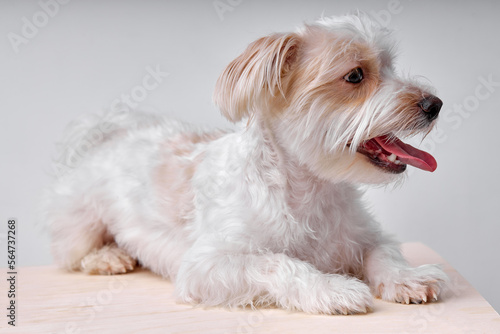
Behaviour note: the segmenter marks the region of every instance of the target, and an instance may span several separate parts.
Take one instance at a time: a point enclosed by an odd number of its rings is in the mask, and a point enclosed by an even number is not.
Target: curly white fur
[[[433,125],[417,105],[418,101],[429,94],[429,88],[395,76],[392,63],[393,47],[387,32],[363,14],[324,19],[293,33],[271,35],[256,41],[227,67],[218,82],[214,99],[228,119],[241,122],[237,130],[206,132],[164,117],[133,112],[113,112],[100,119],[90,116],[74,124],[68,131],[63,160],[72,164],[47,191],[42,204],[44,217],[52,234],[54,258],[61,267],[93,273],[119,273],[133,269],[135,258],[143,266],[175,282],[178,297],[185,302],[227,306],[270,305],[313,313],[344,314],[368,312],[372,304],[372,294],[389,301],[418,303],[437,299],[446,276],[438,266],[409,267],[394,241],[385,234],[363,205],[356,183],[386,183],[398,180],[401,174],[391,174],[374,165],[355,149],[371,138],[388,134],[395,136],[429,131]],[[346,73],[358,67],[364,70],[363,84],[356,86],[345,81]]]

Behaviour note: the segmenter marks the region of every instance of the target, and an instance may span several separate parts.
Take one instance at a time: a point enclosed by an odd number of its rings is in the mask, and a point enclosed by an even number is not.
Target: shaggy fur
[[[43,214],[51,232],[54,258],[61,267],[93,274],[117,274],[132,270],[136,260],[143,266],[174,281],[179,299],[188,303],[225,306],[274,305],[285,309],[324,314],[347,314],[368,312],[374,295],[385,300],[403,303],[429,302],[437,299],[447,275],[436,265],[411,268],[402,256],[397,243],[387,236],[363,206],[356,183],[387,184],[401,179],[407,162],[428,171],[435,168],[431,157],[399,142],[398,138],[431,131],[441,104],[429,88],[395,75],[393,65],[393,46],[388,32],[362,14],[323,19],[294,32],[270,35],[254,42],[224,70],[217,83],[214,99],[226,118],[239,123],[238,130],[206,132],[161,116],[131,112],[113,112],[100,119],[89,116],[75,123],[66,134],[64,161],[79,161],[74,167],[61,174],[43,198]],[[390,154],[395,146],[409,151],[408,157]]]

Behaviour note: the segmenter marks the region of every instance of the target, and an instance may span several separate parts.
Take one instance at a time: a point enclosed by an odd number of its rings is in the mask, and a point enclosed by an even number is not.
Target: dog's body
[[[385,31],[363,16],[357,15],[323,20],[296,33],[269,36],[255,42],[225,70],[218,82],[215,98],[224,115],[232,121],[243,121],[235,132],[205,132],[159,116],[128,112],[115,112],[98,121],[85,120],[68,132],[67,146],[75,150],[90,133],[98,132],[100,136],[86,152],[78,167],[61,176],[44,198],[44,212],[52,233],[55,260],[63,267],[90,273],[115,274],[132,270],[136,259],[145,267],[174,281],[179,298],[186,302],[225,306],[275,304],[283,308],[330,314],[366,312],[372,304],[372,294],[390,301],[419,303],[436,299],[447,276],[436,266],[409,267],[398,249],[398,245],[383,233],[361,202],[361,195],[352,183],[385,183],[395,181],[408,163],[428,171],[436,168],[432,157],[401,142],[394,136],[429,131],[441,106],[440,101],[419,85],[398,79],[393,73],[391,51]],[[66,160],[75,153],[70,149]]]

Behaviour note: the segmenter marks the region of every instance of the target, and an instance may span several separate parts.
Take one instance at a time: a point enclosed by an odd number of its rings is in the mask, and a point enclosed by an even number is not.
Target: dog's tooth
[[[396,161],[397,157],[393,152],[391,155],[387,157],[388,160],[394,163]]]

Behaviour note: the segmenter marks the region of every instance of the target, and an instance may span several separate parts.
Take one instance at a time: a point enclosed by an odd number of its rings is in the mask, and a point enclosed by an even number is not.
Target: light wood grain
[[[451,279],[451,289],[445,293],[441,302],[423,305],[403,305],[376,300],[373,312],[365,315],[347,316],[323,316],[284,311],[279,309],[235,310],[197,307],[175,303],[172,283],[145,270],[138,270],[130,274],[115,276],[90,276],[79,273],[67,273],[52,266],[20,268],[18,278],[18,315],[16,329],[7,328],[5,317],[0,326],[2,333],[212,333],[404,333],[500,333],[500,317],[486,301],[469,283],[438,255],[427,247],[419,243],[403,244],[404,254],[413,265],[428,263],[442,263]]]

